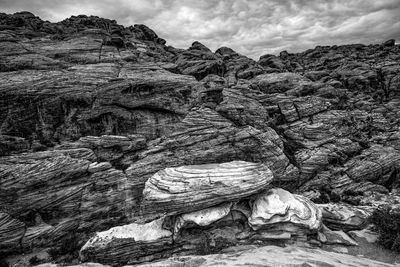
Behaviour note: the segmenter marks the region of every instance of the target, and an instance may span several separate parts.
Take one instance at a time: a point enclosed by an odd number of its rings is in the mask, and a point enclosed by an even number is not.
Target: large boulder
[[[241,161],[234,161],[228,163],[185,166],[173,168],[167,168],[154,174],[146,183],[143,193],[143,208],[142,212],[145,214],[159,214],[163,213],[172,214],[187,212],[201,209],[228,201],[238,200],[256,193],[266,188],[273,178],[273,174],[264,164],[252,163]]]
[[[283,144],[277,133],[268,126],[263,130],[259,130],[249,126],[237,127],[231,122],[210,108],[195,108],[184,118],[180,124],[176,124],[176,130],[171,134],[148,143],[148,148],[138,155],[139,159],[135,161],[126,169],[126,173],[132,183],[138,186],[142,190],[147,180],[157,172],[168,167],[214,163],[219,163],[234,160],[239,160],[264,163],[272,172],[277,181],[282,180],[293,183],[297,174],[296,169],[289,161],[283,151]]]
[[[285,190],[281,189],[271,189],[263,194],[259,194],[252,205],[252,212],[249,218],[249,225],[255,230],[266,228],[270,230],[284,231],[291,232],[296,235],[301,233],[300,229],[304,228],[306,232],[316,232],[321,226],[322,215],[317,206],[308,199],[302,196],[292,194]]]

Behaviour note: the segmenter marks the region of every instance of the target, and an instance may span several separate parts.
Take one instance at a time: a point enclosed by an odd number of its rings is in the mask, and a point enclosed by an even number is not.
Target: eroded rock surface
[[[216,205],[226,201],[240,200],[240,199],[254,194],[266,188],[271,182],[273,178],[273,174],[265,165],[240,161],[227,162],[228,163],[185,166],[170,168],[160,171],[153,175],[146,183],[143,193],[143,213],[182,213],[200,209]]]
[[[187,181],[184,192],[200,198],[203,197],[201,189],[211,192],[218,192],[219,201],[227,201],[223,203],[202,209],[195,205],[197,198],[182,199],[190,208],[181,207],[167,216],[147,223],[126,225],[113,228],[107,231],[98,233],[82,247],[80,254],[83,261],[95,261],[107,264],[115,263],[122,264],[141,262],[166,257],[174,254],[180,254],[208,252],[215,252],[232,245],[257,242],[279,242],[283,243],[298,240],[306,240],[315,235],[320,230],[326,229],[317,235],[328,236],[329,244],[336,244],[338,236],[344,238],[346,234],[340,235],[322,225],[321,210],[309,200],[299,195],[294,195],[282,189],[273,189],[259,193],[253,192],[252,196],[244,195],[240,192],[230,191],[228,195],[226,190],[236,189],[226,182],[222,184],[217,180],[221,174],[225,174],[223,180],[235,183],[235,175],[241,174],[243,184],[247,174],[242,172],[247,169],[248,173],[257,172],[261,176],[269,174],[264,167],[244,162],[231,162],[226,164],[187,166],[170,170],[166,168],[165,172],[174,172],[179,171],[180,175],[175,174],[174,177],[179,177],[180,181]],[[175,205],[181,191],[177,191],[174,197],[169,196],[163,200],[165,205]],[[191,188],[193,182],[205,176],[213,182],[205,185],[200,181],[195,182],[196,188]],[[150,179],[156,177],[160,184],[163,180],[170,181],[171,177],[157,174]],[[186,211],[197,207],[197,211],[188,212]],[[225,193],[219,192],[221,188],[225,189]],[[230,172],[223,170],[229,167]],[[245,184],[239,187],[245,189]],[[156,196],[162,196],[159,192]]]
[[[333,237],[364,228],[370,212],[380,206],[399,204],[400,154],[400,46],[393,40],[373,45],[320,46],[300,53],[282,52],[278,55],[263,55],[258,62],[224,46],[214,51],[196,41],[187,49],[177,49],[170,46],[150,28],[141,24],[125,27],[112,20],[86,15],[75,16],[56,23],[47,22],[28,12],[11,14],[0,13],[0,254],[15,255],[51,249],[54,261],[70,261],[81,247],[97,232],[124,225],[150,223],[152,219],[169,216],[162,228],[174,234],[174,246],[160,245],[156,250],[129,260],[133,263],[165,257],[171,253],[210,253],[241,242],[269,242],[273,240],[291,240],[297,236],[284,231],[277,233],[265,229],[253,230],[249,224],[255,204],[266,201],[255,197],[262,189],[281,188],[297,194],[270,210],[263,223],[269,220],[287,230],[294,225],[311,225],[306,232],[313,233],[318,212],[306,197],[321,205],[323,222]],[[103,259],[113,264],[111,255],[127,255],[123,241],[117,237],[115,251]],[[183,166],[212,164],[204,170]],[[235,167],[218,168],[225,162],[236,162]],[[312,243],[321,245],[314,234]],[[130,239],[126,244],[137,244]],[[239,166],[245,160],[247,167]]]
[[[315,232],[320,228],[321,224],[322,214],[316,205],[306,198],[299,195],[294,195],[282,189],[272,189],[264,194],[258,195],[253,204],[251,217],[249,219],[249,223],[252,228],[256,230],[265,227],[270,229],[275,227],[282,231],[285,225],[289,223],[302,228],[302,227]],[[289,226],[289,231],[291,230]]]
[[[294,247],[288,247],[284,248],[276,246],[265,246],[258,248],[251,248],[243,251],[235,252],[226,252],[223,254],[218,254],[203,256],[191,256],[172,258],[167,260],[149,264],[143,264],[138,266],[178,266],[182,265],[203,266],[262,266],[306,266],[312,264],[319,266],[357,266],[361,267],[368,266],[374,267],[383,266],[395,266],[397,265],[387,264],[369,259],[339,253],[322,251],[318,250]]]
[[[127,259],[133,259],[138,258],[156,253],[165,249],[168,250],[168,247],[172,245],[172,232],[162,228],[163,218],[144,224],[132,224],[116,227],[104,232],[97,233],[84,245],[80,251],[81,259],[85,261],[94,261],[113,264],[121,262],[128,262]]]

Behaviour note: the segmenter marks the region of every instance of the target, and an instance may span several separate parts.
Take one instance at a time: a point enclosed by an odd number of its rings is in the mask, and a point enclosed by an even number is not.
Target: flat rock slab
[[[315,249],[309,249],[289,246],[284,248],[276,246],[263,246],[265,247],[253,248],[235,253],[216,254],[204,256],[194,256],[176,257],[162,261],[139,265],[140,266],[164,267],[181,266],[269,266],[288,266],[292,267],[311,266],[325,266],[346,267],[350,266],[357,267],[364,267],[368,266],[373,267],[396,266],[360,257]]]
[[[163,213],[172,214],[183,213],[206,208],[223,202],[241,199],[256,193],[265,188],[273,179],[273,175],[269,168],[262,164],[239,161],[233,161],[228,163],[216,164],[210,164],[186,166],[166,169],[158,172],[149,179],[146,183],[144,191],[143,210],[143,214]]]

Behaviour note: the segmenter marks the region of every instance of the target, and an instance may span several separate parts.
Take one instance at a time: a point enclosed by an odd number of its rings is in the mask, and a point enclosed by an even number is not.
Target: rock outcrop
[[[121,226],[113,228],[107,231],[98,233],[87,242],[82,248],[80,254],[82,261],[88,261],[92,260],[94,261],[112,263],[117,263],[125,261],[130,258],[139,258],[142,256],[146,256],[167,249],[172,245],[172,232],[162,228],[163,219],[159,219],[143,225],[133,223],[128,225]]]
[[[265,246],[258,248],[245,248],[241,251],[228,251],[222,254],[218,254],[203,256],[189,256],[174,258],[150,264],[143,264],[138,266],[152,266],[152,267],[188,265],[203,266],[260,266],[299,266],[307,266],[311,263],[317,266],[339,266],[344,267],[349,266],[362,267],[366,266],[375,267],[385,267],[396,266],[392,264],[387,264],[377,261],[361,257],[332,252],[320,251],[314,249],[310,249],[294,247],[288,247],[284,248],[277,246]]]
[[[16,257],[49,251],[51,261],[72,263],[84,244],[91,240],[82,252],[83,259],[115,263],[135,263],[163,258],[173,254],[210,253],[243,243],[299,242],[322,247],[353,243],[347,233],[365,230],[368,217],[374,209],[387,205],[398,206],[400,173],[400,46],[393,40],[374,45],[319,46],[300,53],[282,52],[278,55],[263,55],[258,62],[225,47],[213,51],[196,41],[187,50],[166,46],[166,41],[145,25],[123,26],[112,20],[80,14],[56,23],[46,22],[28,11],[11,14],[0,13],[0,257]],[[158,232],[162,238],[147,239],[140,233]]]
[[[234,161],[227,163],[184,166],[165,169],[154,174],[151,178],[147,180],[143,194],[143,213],[154,213],[158,214],[167,213],[183,213],[201,209],[219,204],[226,201],[234,201],[254,194],[264,189],[269,185],[273,178],[273,174],[267,167],[260,164],[251,163],[240,161]]]
[[[294,234],[299,234],[299,230],[295,227],[304,228],[307,230],[316,232],[321,226],[322,215],[320,209],[313,203],[306,198],[298,195],[293,195],[286,191],[281,189],[272,189],[265,193],[258,195],[253,204],[252,211],[249,221],[250,226],[255,230],[265,227],[269,229],[277,228],[278,232],[284,225],[291,224],[295,226]]]
[[[133,223],[128,225],[115,227],[107,231],[96,233],[82,248],[80,252],[80,260],[100,262],[106,264],[130,264],[167,257],[173,254],[181,254],[218,251],[230,245],[258,242],[284,242],[294,240],[306,240],[316,234],[322,228],[322,214],[320,209],[308,199],[298,195],[294,195],[282,189],[272,189],[259,193],[246,187],[257,185],[258,188],[264,188],[270,183],[272,174],[265,166],[243,162],[231,162],[222,164],[187,166],[165,170],[154,175],[148,182],[144,191],[145,203],[150,194],[162,203],[149,203],[149,208],[156,214],[162,214],[162,217],[145,223]],[[331,242],[336,236],[333,231],[324,226],[325,232]],[[203,198],[210,199],[209,203],[201,203]],[[184,195],[191,194],[191,198]],[[205,208],[208,204],[213,206]],[[258,184],[261,180],[262,186]]]

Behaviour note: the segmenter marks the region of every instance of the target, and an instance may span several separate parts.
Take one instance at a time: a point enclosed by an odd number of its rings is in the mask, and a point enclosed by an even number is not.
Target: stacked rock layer
[[[125,27],[112,20],[86,15],[75,16],[56,23],[47,22],[26,11],[13,14],[0,13],[0,258],[49,255],[41,261],[72,262],[83,245],[97,233],[125,225],[150,223],[163,218],[162,229],[173,233],[165,239],[164,251],[149,251],[153,260],[172,253],[199,252],[208,253],[242,240],[300,239],[301,234],[312,235],[323,244],[338,242],[327,239],[344,240],[343,233],[360,230],[373,210],[382,205],[397,205],[400,173],[400,47],[394,40],[372,45],[319,46],[300,53],[282,52],[278,55],[263,55],[257,62],[225,46],[213,51],[196,41],[187,50],[171,47],[151,29],[141,24]],[[317,224],[308,219],[319,216],[312,203],[301,195],[323,205],[322,220],[330,230],[314,233]],[[113,255],[123,260],[126,246],[137,243],[134,234],[131,239],[115,248]],[[289,233],[286,226],[297,220],[313,224],[311,228],[298,225]],[[273,209],[257,212],[275,197]],[[290,197],[283,191],[263,192],[271,188],[281,188],[295,194]],[[140,240],[137,249],[146,247],[146,240]],[[103,260],[112,261],[112,254]],[[149,256],[139,255],[143,261]],[[209,221],[203,221],[204,216],[209,216]]]

